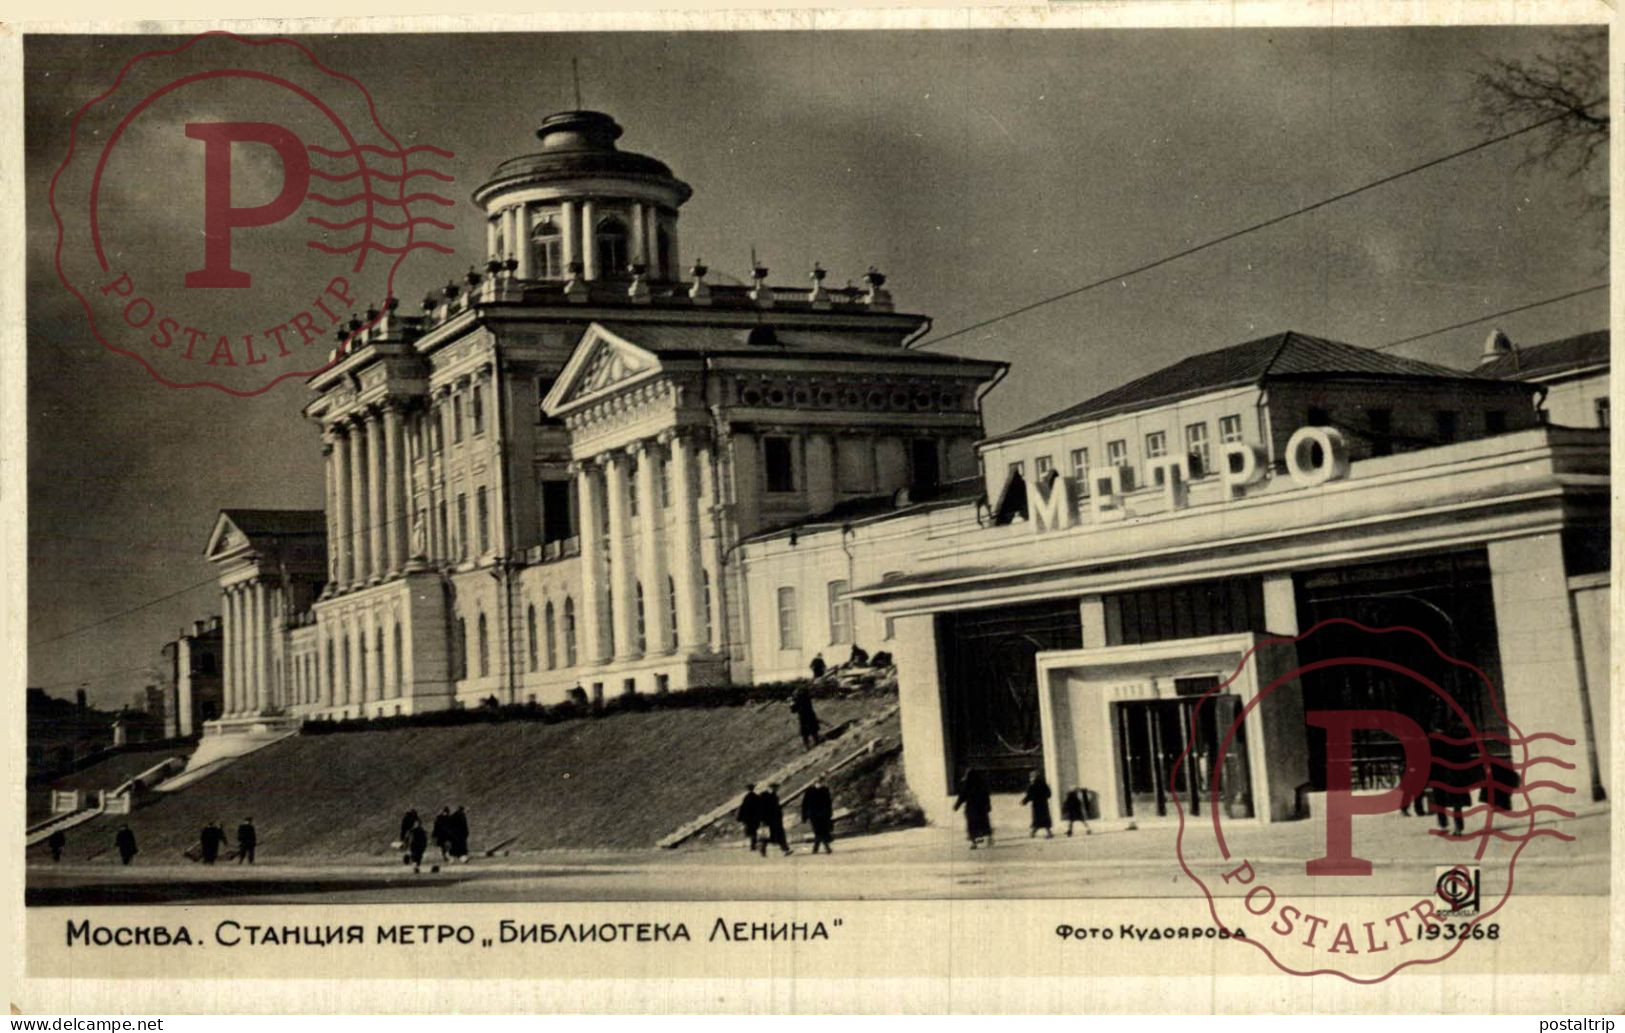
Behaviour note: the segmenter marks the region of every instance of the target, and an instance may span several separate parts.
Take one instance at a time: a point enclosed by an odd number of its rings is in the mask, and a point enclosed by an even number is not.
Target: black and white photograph
[[[1608,973],[1615,729],[1611,704],[1610,105],[1607,24],[278,32],[233,26],[26,33],[21,44],[26,406],[26,826],[21,898],[31,976],[120,964],[97,940],[133,923],[211,947],[152,962],[191,966],[232,945],[257,914],[488,914],[594,936],[647,903],[698,908],[683,938],[781,937],[809,950],[909,953],[911,937],[864,915],[955,915],[951,951],[1310,979],[1341,993],[1423,973]],[[1136,954],[1136,906],[1177,941]],[[288,951],[263,963],[318,977],[328,959]],[[470,917],[471,938],[500,955],[508,928]],[[1033,917],[980,928],[960,905]]]

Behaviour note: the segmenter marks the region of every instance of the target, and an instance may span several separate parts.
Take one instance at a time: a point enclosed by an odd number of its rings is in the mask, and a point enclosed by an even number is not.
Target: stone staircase
[[[898,705],[893,703],[870,717],[831,729],[831,735],[813,749],[805,751],[755,781],[760,786],[775,784],[786,788],[799,777],[815,770],[826,776],[883,747],[885,737],[877,734],[884,724],[898,713]],[[659,841],[658,846],[668,849],[677,847],[705,829],[735,813],[743,800],[744,794],[742,789],[725,801],[686,823]],[[813,780],[810,776],[800,779],[800,787],[780,793],[781,803],[787,808]]]

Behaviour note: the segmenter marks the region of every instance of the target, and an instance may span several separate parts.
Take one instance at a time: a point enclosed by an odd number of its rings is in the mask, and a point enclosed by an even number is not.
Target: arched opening
[[[486,615],[482,611],[478,617],[477,627],[478,631],[478,643],[479,677],[487,677],[489,673],[489,650],[488,623]]]
[[[397,697],[402,696],[404,685],[403,648],[403,636],[401,626],[398,621],[393,627],[394,685],[394,692]]]
[[[647,652],[646,615],[645,594],[641,582],[637,582],[635,586],[635,592],[637,648],[640,653]]]
[[[624,275],[629,261],[629,233],[626,223],[616,216],[607,216],[598,221],[594,230],[596,273],[597,278],[607,278]]]
[[[555,611],[552,603],[548,602],[545,607],[544,615],[547,667],[551,670],[556,668],[557,664],[555,629]]]
[[[527,608],[526,618],[527,622],[528,668],[532,673],[538,669],[538,632],[535,606],[531,603]]]
[[[552,217],[543,217],[531,231],[532,271],[536,279],[561,279],[564,273],[562,229]]]
[[[565,601],[563,611],[566,658],[567,666],[574,668],[577,664],[577,643],[575,610],[572,598],[567,597]]]

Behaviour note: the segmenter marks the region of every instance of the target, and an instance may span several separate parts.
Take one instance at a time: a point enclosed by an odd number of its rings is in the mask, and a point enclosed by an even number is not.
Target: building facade
[[[1480,364],[1475,371],[1482,375],[1518,380],[1538,386],[1544,393],[1543,407],[1551,423],[1566,427],[1610,427],[1610,331],[1601,330],[1531,346],[1518,346],[1502,331],[1494,331],[1487,338]]]

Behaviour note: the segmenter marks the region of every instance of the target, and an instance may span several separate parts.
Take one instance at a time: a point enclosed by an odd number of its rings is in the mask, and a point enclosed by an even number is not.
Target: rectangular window
[[[463,404],[461,395],[453,395],[451,415],[452,423],[452,437],[453,443],[460,443],[463,438]]]
[[[1211,448],[1208,432],[1208,425],[1204,422],[1186,425],[1185,438],[1186,449],[1192,461],[1192,477],[1202,476],[1212,469]]]
[[[1594,409],[1597,428],[1610,428],[1610,397],[1604,396],[1597,399],[1594,404]]]
[[[766,437],[763,443],[766,480],[766,491],[783,493],[796,491],[791,439],[784,437]]]
[[[541,502],[542,541],[547,542],[561,541],[573,535],[573,508],[570,501],[570,481],[545,480],[540,482]]]
[[[478,486],[476,494],[478,533],[480,555],[487,554],[490,550],[490,528],[488,499],[485,486]]]
[[[470,544],[468,520],[467,494],[460,493],[457,497],[457,529],[458,535],[457,550],[460,557],[464,558],[468,556]]]
[[[782,587],[777,590],[779,645],[781,649],[796,649],[800,647],[799,627],[797,619],[796,600],[796,590],[792,587]]]
[[[884,618],[883,637],[886,641],[892,641],[895,637],[895,618],[889,617]]]
[[[1117,439],[1107,442],[1107,462],[1109,466],[1120,467],[1127,465],[1126,439]]]
[[[477,384],[472,387],[471,400],[472,434],[477,435],[483,434],[483,398],[482,387]]]
[[[1016,461],[1009,464],[1007,475],[1007,481],[1014,476],[1019,475],[1025,480],[1026,470],[1025,465],[1025,461]]]
[[[1374,408],[1366,410],[1366,418],[1371,447],[1371,455],[1376,456],[1384,456],[1392,454],[1393,449],[1392,430],[1392,411],[1385,408]]]
[[[1035,458],[1035,480],[1041,484],[1053,469],[1053,461],[1050,456],[1046,455]]]
[[[851,600],[843,598],[848,589],[848,583],[845,579],[828,582],[828,610],[830,634],[829,641],[833,644],[845,644],[852,642],[852,619]]]
[[[1085,448],[1072,449],[1070,454],[1071,468],[1071,475],[1076,483],[1077,489],[1081,492],[1087,492],[1088,488],[1089,450]]]
[[[1436,432],[1436,437],[1439,443],[1446,444],[1456,441],[1458,428],[1458,414],[1451,410],[1439,410],[1434,413]]]
[[[1166,433],[1162,431],[1155,431],[1145,435],[1145,457],[1149,459],[1162,457],[1166,455]]]
[[[1507,424],[1505,411],[1499,410],[1490,410],[1485,412],[1484,417],[1486,435],[1496,435],[1505,433]]]
[[[1220,422],[1220,439],[1222,443],[1239,442],[1243,440],[1242,420],[1240,414],[1221,415]]]

